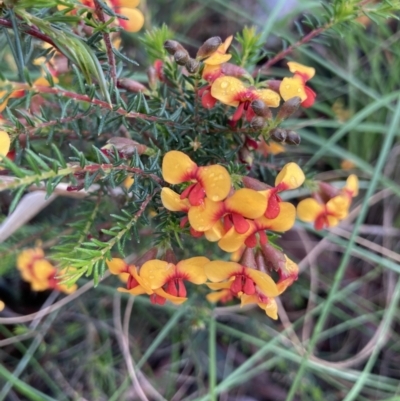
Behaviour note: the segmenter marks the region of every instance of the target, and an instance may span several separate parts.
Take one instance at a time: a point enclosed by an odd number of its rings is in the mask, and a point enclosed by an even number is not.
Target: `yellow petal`
[[[246,233],[242,234],[237,233],[234,227],[231,227],[230,229],[223,237],[218,243],[219,247],[226,252],[236,252],[243,245],[246,240],[251,234],[255,232],[255,225],[250,221],[250,228]]]
[[[141,266],[139,274],[140,277],[150,284],[149,285],[152,290],[160,288],[167,282],[169,277],[174,274],[176,270],[174,264],[159,260],[154,259],[149,261],[148,261]]]
[[[273,231],[283,232],[287,231],[292,228],[295,222],[296,214],[296,210],[295,206],[288,202],[280,202],[280,211],[278,216],[274,219],[269,219],[263,216],[255,220],[256,227],[263,230],[267,229]]]
[[[207,240],[211,242],[215,242],[221,239],[221,238],[225,233],[225,229],[221,221],[217,221],[210,229],[204,232],[204,234]]]
[[[297,206],[297,215],[299,219],[305,222],[311,222],[315,221],[318,216],[322,213],[324,212],[324,206],[317,202],[315,199],[311,198],[307,198],[299,202]]]
[[[162,174],[165,181],[171,184],[178,184],[189,180],[193,178],[195,174],[197,169],[197,165],[187,155],[182,152],[178,151],[170,151],[165,154],[163,159],[162,166]]]
[[[5,99],[4,96],[5,96],[7,92],[5,91],[0,91],[0,99],[4,99],[3,100],[0,104],[0,113],[7,107],[8,101],[8,99],[12,96],[8,95]]]
[[[0,311],[2,311],[5,307],[5,306],[4,302],[0,300]]]
[[[213,201],[217,201],[224,200],[228,195],[231,188],[231,179],[229,174],[227,170],[223,166],[217,165],[212,165],[198,168],[196,177],[203,187],[208,198],[209,198]]]
[[[133,185],[135,181],[133,175],[128,175],[130,176],[127,176],[123,183],[123,187],[127,189],[128,189]]]
[[[75,292],[78,288],[79,287],[75,284],[68,286],[64,284],[58,284],[57,286],[57,290],[66,294],[71,294]]]
[[[33,275],[37,280],[41,280],[42,281],[47,280],[53,275],[56,273],[56,270],[52,264],[46,260],[44,259],[40,259],[42,260],[35,261],[32,266],[32,271]]]
[[[131,33],[137,32],[143,27],[144,23],[144,17],[141,11],[137,9],[133,8],[122,7],[116,9],[116,12],[128,18],[128,20],[124,20],[120,18],[118,20],[121,27],[128,32],[133,32]]]
[[[313,67],[309,67],[296,62],[287,62],[290,72],[295,73],[299,73],[307,77],[307,80],[311,79],[315,74],[315,70]]]
[[[139,285],[129,290],[125,288],[119,287],[118,290],[119,292],[128,293],[135,296],[145,294],[146,292],[144,288]]]
[[[356,197],[358,195],[359,185],[358,177],[356,175],[352,174],[347,178],[346,183],[346,185],[344,189],[350,193],[352,197]]]
[[[230,197],[225,200],[225,204],[226,210],[230,212],[234,212],[239,214],[246,218],[255,219],[263,215],[266,209],[266,201],[264,196],[258,192],[247,188],[243,188],[238,190]]]
[[[11,141],[9,136],[7,132],[3,131],[0,131],[0,156],[6,156],[10,149]]]
[[[42,281],[38,280],[34,280],[32,281],[31,282],[31,287],[33,291],[46,291],[44,290],[50,289],[50,284],[48,280]]]
[[[206,299],[210,302],[212,303],[216,303],[227,297],[231,296],[231,294],[230,290],[224,289],[223,290],[210,293],[206,295]]]
[[[231,285],[233,280],[229,280],[229,281],[213,283],[204,283],[208,286],[207,287],[213,290],[228,289],[229,289]]]
[[[120,7],[135,8],[140,4],[140,0],[110,0],[112,7]]]
[[[154,290],[155,293],[177,305],[179,305],[185,302],[187,299],[186,297],[182,297],[174,296],[166,292],[161,288]]]
[[[190,206],[188,199],[180,199],[180,195],[175,192],[169,188],[164,187],[161,192],[161,199],[163,204],[165,208],[171,211],[180,211],[185,212],[189,210]]]
[[[223,202],[214,202],[206,197],[202,205],[196,206],[191,207],[188,213],[189,222],[192,227],[197,231],[203,232],[211,229],[224,213],[224,206]]]
[[[233,39],[233,35],[229,35],[225,40],[220,46],[218,50],[219,51],[223,53],[226,53],[229,47],[230,46]]]
[[[286,164],[277,176],[275,182],[275,186],[281,183],[286,184],[287,188],[284,189],[293,189],[297,188],[303,184],[305,180],[305,176],[303,172],[299,166],[295,163],[291,162],[291,163]]]
[[[23,270],[28,269],[35,259],[36,260],[44,258],[44,253],[42,249],[40,248],[34,248],[32,249],[27,249],[20,253],[17,258],[17,268],[21,270]]]
[[[111,260],[107,260],[106,263],[108,268],[112,274],[117,275],[118,275],[124,272],[127,272],[128,266],[124,260],[119,258],[112,258]]]
[[[239,93],[246,90],[246,86],[239,79],[232,77],[225,76],[216,79],[212,85],[211,90],[211,95],[223,103],[232,106],[238,106],[240,102],[236,98]]]
[[[327,209],[327,211],[331,214],[332,214],[337,218],[341,220],[347,216],[351,201],[350,200],[347,196],[343,195],[338,195],[329,200],[326,205]]]
[[[303,102],[307,97],[305,86],[301,78],[297,77],[290,77],[292,78],[285,77],[282,81],[279,88],[279,91],[282,97],[285,101],[290,99],[294,97],[300,97]]]
[[[259,289],[265,296],[270,297],[274,297],[279,295],[279,291],[277,285],[269,275],[260,271],[250,268],[246,268],[246,274],[252,279]]]
[[[207,263],[204,267],[205,273],[208,279],[212,282],[219,282],[227,280],[232,276],[242,273],[243,269],[241,265],[237,263],[233,262],[219,261],[214,261]]]
[[[204,269],[205,264],[210,262],[208,258],[204,257],[193,257],[180,262],[176,265],[177,275],[183,275],[185,279],[193,283],[198,285],[202,284],[206,282],[207,278],[205,274]]]
[[[329,227],[334,227],[338,225],[339,223],[339,219],[337,217],[333,216],[327,216],[328,226]]]
[[[279,106],[280,102],[280,98],[279,94],[269,89],[260,89],[255,91],[259,99],[263,101],[268,107],[272,107],[274,108]]]
[[[222,64],[230,60],[232,56],[233,55],[227,54],[223,54],[216,52],[213,54],[205,60],[204,61],[205,64],[208,65],[213,66]]]
[[[278,307],[276,302],[275,299],[271,298],[269,298],[267,303],[258,303],[258,306],[262,309],[264,310],[267,315],[268,316],[273,319],[276,320],[278,319],[278,315],[277,310],[278,312]]]
[[[243,294],[242,295],[240,298],[241,303],[240,306],[242,307],[250,304],[254,304],[259,302],[258,295],[256,294],[251,295]]]

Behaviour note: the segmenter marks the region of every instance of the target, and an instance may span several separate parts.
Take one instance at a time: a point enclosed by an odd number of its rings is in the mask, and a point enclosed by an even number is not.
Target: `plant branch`
[[[108,60],[110,67],[110,75],[111,79],[115,86],[117,83],[117,76],[115,56],[114,55],[110,35],[108,32],[103,32],[103,39],[105,43]],[[106,22],[103,10],[101,5],[98,0],[94,0],[96,14],[99,20],[104,24]]]

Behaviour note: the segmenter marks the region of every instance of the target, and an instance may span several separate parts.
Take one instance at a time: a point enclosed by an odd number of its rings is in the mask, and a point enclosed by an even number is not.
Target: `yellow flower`
[[[5,306],[4,302],[0,300],[0,311],[2,311],[5,307]]]
[[[267,197],[267,207],[265,213],[265,217],[272,219],[276,218],[279,214],[280,208],[280,204],[281,200],[277,193],[287,190],[296,189],[302,185],[305,179],[305,175],[299,166],[295,163],[291,162],[291,163],[286,164],[277,176],[275,180],[275,187],[264,191],[259,192]]]
[[[143,264],[139,272],[140,278],[146,281],[154,293],[149,297],[152,303],[163,305],[168,300],[176,304],[181,304],[187,300],[187,292],[183,281],[188,281],[198,285],[205,283],[207,279],[204,270],[204,265],[210,261],[205,257],[194,257],[181,261],[175,265],[164,261],[155,259],[150,260]]]
[[[3,131],[0,131],[0,159],[8,154],[8,153],[10,149],[11,141],[9,136],[7,132]]]
[[[171,184],[179,184],[185,182],[194,180],[195,182],[185,189],[181,195],[181,199],[188,198],[191,205],[202,205],[205,195],[213,201],[219,201],[226,198],[231,188],[231,181],[229,173],[223,166],[217,165],[198,167],[196,163],[191,160],[189,156],[179,151],[169,151],[164,155],[162,166],[162,172],[164,180]]]
[[[295,62],[288,62],[289,70],[295,75],[292,77],[288,77],[283,79],[280,85],[279,90],[282,97],[285,101],[290,99],[294,97],[300,97],[302,101],[301,105],[306,108],[312,106],[314,102],[316,97],[316,93],[312,89],[305,85],[306,82],[312,78],[315,74],[315,69]]]
[[[257,304],[260,308],[264,310],[267,315],[268,316],[276,321],[278,318],[278,307],[276,302],[274,298],[268,297],[260,292],[256,292],[255,294],[249,295],[243,294],[240,299],[241,299],[241,306],[252,304]]]
[[[239,120],[245,111],[247,121],[249,121],[255,116],[254,112],[250,106],[251,102],[258,99],[262,100],[268,107],[278,107],[280,102],[280,95],[269,89],[256,89],[252,87],[248,87],[241,81],[234,77],[228,76],[224,76],[216,79],[213,83],[211,89],[211,95],[222,103],[231,106],[236,107],[237,109],[231,119],[231,120],[235,122]]]

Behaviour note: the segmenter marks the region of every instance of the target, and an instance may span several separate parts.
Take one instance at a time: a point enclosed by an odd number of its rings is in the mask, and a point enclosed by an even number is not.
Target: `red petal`
[[[326,216],[325,215],[321,215],[317,217],[314,224],[314,228],[317,230],[322,230],[327,224],[326,220]]]
[[[253,117],[255,117],[256,114],[254,112],[252,108],[253,107],[248,107],[246,111],[246,119],[249,123],[251,121]]]
[[[212,96],[210,91],[205,91],[203,95],[202,96],[201,102],[203,107],[207,109],[210,109],[214,107],[217,101],[217,99]]]
[[[279,199],[276,194],[271,194],[270,198],[268,199],[268,203],[267,208],[265,213],[265,217],[269,219],[274,219],[279,215],[280,211]]]
[[[188,198],[189,201],[192,206],[198,206],[202,204],[205,196],[205,191],[201,184],[200,183],[196,183],[192,190],[191,190],[189,195]]]
[[[195,183],[190,185],[181,193],[180,198],[181,199],[189,198],[188,197],[189,195],[192,190],[196,184]]]
[[[316,94],[310,87],[306,86],[304,88],[307,95],[307,97],[301,104],[302,107],[307,108],[311,107],[314,103],[315,102]]]
[[[249,279],[251,278],[246,278],[245,281],[245,283],[243,287],[243,292],[248,295],[252,295],[255,294],[256,291],[253,280]]]
[[[178,296],[183,298],[186,297],[187,293],[185,286],[182,279],[179,279],[178,282]]]
[[[234,280],[230,288],[231,292],[234,294],[236,294],[242,291],[242,277],[241,275],[237,275]]]
[[[254,248],[257,244],[257,239],[255,234],[251,234],[245,241],[245,245],[249,248]]]
[[[237,233],[242,234],[246,233],[248,230],[250,226],[249,222],[241,215],[237,213],[231,213],[233,224]]]
[[[232,123],[233,122],[237,122],[242,116],[244,109],[244,103],[240,103],[235,112],[231,118]]]

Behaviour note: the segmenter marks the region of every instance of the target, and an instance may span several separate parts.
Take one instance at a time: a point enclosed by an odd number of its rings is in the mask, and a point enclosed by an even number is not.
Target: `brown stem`
[[[264,65],[257,69],[252,75],[255,76],[262,70],[266,70],[279,61],[284,58],[295,49],[303,44],[307,43],[320,34],[331,27],[332,23],[330,22],[319,28],[313,30],[306,35],[301,39],[276,55],[265,63]]]
[[[139,118],[150,121],[159,121],[159,118],[155,116],[149,116],[145,114],[141,113],[133,112],[128,112],[121,108],[114,110],[115,106],[108,103],[99,99],[91,98],[89,96],[80,94],[59,88],[35,85],[32,87],[40,94],[46,93],[51,94],[57,95],[70,98],[79,101],[87,102],[100,107],[104,109],[112,110],[119,114],[123,115],[128,118]],[[19,83],[13,82],[13,88],[18,89],[26,90],[30,90],[33,88],[23,83]],[[174,122],[163,122],[163,124],[168,125],[174,125]]]
[[[113,52],[111,40],[110,35],[108,32],[103,32],[103,38],[105,43],[108,60],[110,67],[110,76],[114,84],[115,86],[117,82],[117,77],[116,64],[115,57]],[[103,24],[106,22],[104,13],[101,5],[98,0],[94,0],[95,8],[97,17]]]
[[[62,53],[61,51],[49,36],[46,35],[42,32],[36,27],[35,26],[19,25],[19,28],[24,32],[36,38],[46,42],[50,44],[55,48]],[[6,19],[2,18],[0,18],[0,25],[8,28],[12,28],[12,23]]]

